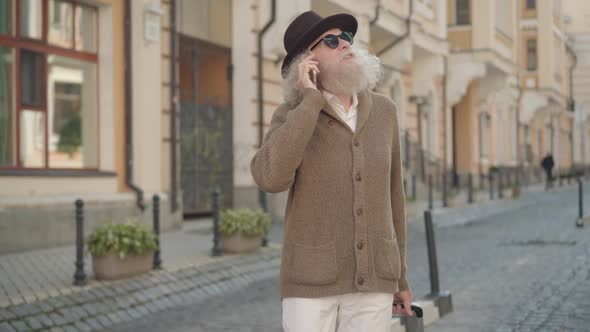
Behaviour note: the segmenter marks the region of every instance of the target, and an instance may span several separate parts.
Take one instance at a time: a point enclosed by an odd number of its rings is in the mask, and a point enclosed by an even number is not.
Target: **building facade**
[[[100,223],[134,218],[151,223],[151,199],[154,194],[161,196],[163,229],[168,229],[178,225],[181,219],[181,204],[170,204],[170,166],[167,110],[171,101],[165,94],[171,72],[162,60],[170,48],[167,39],[166,1],[110,1],[6,0],[0,4],[0,253],[68,244],[75,242],[74,202],[78,197],[85,201],[85,226],[87,233]]]
[[[270,124],[274,110],[282,103],[280,66],[285,53],[282,34],[294,17],[309,9],[325,16],[344,12],[354,15],[360,24],[354,43],[360,43],[382,59],[385,74],[376,91],[394,99],[400,121],[406,181],[416,177],[423,185],[431,175],[439,185],[443,175],[455,185],[463,184],[468,174],[486,176],[492,168],[537,168],[541,157],[552,151],[561,170],[590,162],[590,150],[585,86],[586,40],[584,21],[574,6],[558,0],[377,0],[365,1],[343,0],[9,0],[0,2],[0,230],[0,253],[74,243],[74,200],[81,197],[85,202],[86,232],[103,222],[138,218],[147,223],[151,220],[151,199],[154,194],[161,196],[163,229],[179,227],[184,217],[211,216],[213,190],[221,189],[221,207],[266,207],[278,221],[283,216],[287,193],[263,194],[256,187],[250,173],[250,162]],[[562,20],[569,7],[569,21]],[[570,79],[575,68],[575,85]]]
[[[590,164],[590,144],[588,143],[590,126],[590,23],[587,18],[590,17],[590,3],[584,1],[566,0],[562,0],[564,19],[564,29],[566,33],[571,41],[571,49],[574,51],[575,57],[573,73],[573,78],[574,114],[573,143],[574,147],[573,155],[575,168]]]

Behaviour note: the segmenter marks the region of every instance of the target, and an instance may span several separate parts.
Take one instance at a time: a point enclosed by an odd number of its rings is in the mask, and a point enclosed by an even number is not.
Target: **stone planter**
[[[144,273],[150,271],[153,265],[154,250],[151,250],[142,255],[132,254],[127,255],[124,259],[120,259],[118,255],[112,251],[102,256],[97,257],[93,256],[93,269],[96,280],[113,280],[120,279]]]
[[[244,235],[240,232],[233,235],[228,235],[222,234],[221,236],[222,248],[224,252],[231,253],[237,253],[252,252],[258,250],[260,247],[262,238],[259,236],[255,236],[253,237]]]

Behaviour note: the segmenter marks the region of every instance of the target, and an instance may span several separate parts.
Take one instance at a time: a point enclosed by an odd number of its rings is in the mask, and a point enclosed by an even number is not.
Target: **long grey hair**
[[[356,66],[333,64],[326,64],[320,63],[320,73],[318,76],[318,82],[321,89],[324,89],[334,94],[346,94],[351,95],[375,88],[383,76],[383,67],[380,60],[377,56],[370,54],[366,48],[357,44],[352,44],[348,52],[344,52],[340,55],[343,57],[350,53],[354,55],[353,61]],[[289,105],[294,106],[298,104],[302,98],[302,91],[298,84],[298,65],[310,53],[307,51],[298,55],[290,64],[282,84],[282,91],[284,99]]]

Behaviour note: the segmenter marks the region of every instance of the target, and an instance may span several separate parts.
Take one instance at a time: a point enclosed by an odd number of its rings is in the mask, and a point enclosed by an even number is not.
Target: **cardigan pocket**
[[[380,278],[392,280],[398,280],[400,277],[401,267],[399,247],[396,239],[392,239],[380,238],[376,250],[375,257],[376,273]]]
[[[292,242],[288,244],[288,249],[286,267],[286,276],[292,283],[307,285],[324,285],[334,283],[337,279],[337,269],[336,250],[333,242],[319,246],[310,246]]]

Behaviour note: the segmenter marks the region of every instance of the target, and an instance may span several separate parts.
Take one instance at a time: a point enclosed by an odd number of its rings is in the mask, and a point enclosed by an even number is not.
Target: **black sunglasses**
[[[336,49],[338,47],[339,43],[339,39],[341,39],[348,42],[348,43],[352,45],[353,43],[353,34],[349,32],[343,32],[339,35],[329,34],[320,39],[318,42],[313,45],[310,49],[311,50],[316,47],[319,43],[323,41],[328,47],[332,49]]]

